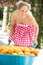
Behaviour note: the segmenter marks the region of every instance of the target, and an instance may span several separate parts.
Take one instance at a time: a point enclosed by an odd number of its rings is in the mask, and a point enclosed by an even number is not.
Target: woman
[[[10,41],[14,41],[15,45],[22,46],[33,46],[34,43],[38,44],[37,41],[38,34],[39,30],[39,27],[35,19],[32,14],[29,7],[30,7],[26,2],[22,2],[22,1],[18,3],[18,10],[17,10],[12,13],[11,22],[10,36],[9,39]],[[31,13],[31,16],[30,14]]]

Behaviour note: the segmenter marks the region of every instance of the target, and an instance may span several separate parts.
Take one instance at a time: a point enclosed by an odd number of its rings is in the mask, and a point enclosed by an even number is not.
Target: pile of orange
[[[31,47],[25,47],[17,46],[9,45],[7,46],[0,46],[0,54],[9,54],[20,55],[33,56],[37,56],[39,52],[39,49],[35,49]]]

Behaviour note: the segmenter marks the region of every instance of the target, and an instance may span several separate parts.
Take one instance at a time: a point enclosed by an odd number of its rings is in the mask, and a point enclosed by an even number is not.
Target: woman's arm
[[[37,41],[39,30],[39,26],[35,19],[33,15],[29,15],[31,14],[29,12],[26,19],[26,21],[29,25],[29,23],[35,24],[34,25],[36,28],[36,35],[34,43],[38,44]]]
[[[13,12],[11,17],[11,21],[10,30],[10,36],[13,31],[14,27],[14,26],[16,22],[16,17],[15,12]]]
[[[32,17],[32,22],[36,28],[36,35],[34,43],[36,43],[37,46],[38,42],[38,40],[37,42],[39,30],[39,26],[34,17]]]

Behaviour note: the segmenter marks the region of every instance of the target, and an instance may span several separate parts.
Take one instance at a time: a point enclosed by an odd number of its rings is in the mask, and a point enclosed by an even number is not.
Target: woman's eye
[[[26,11],[27,13],[27,10]]]
[[[24,10],[21,11],[24,12]]]

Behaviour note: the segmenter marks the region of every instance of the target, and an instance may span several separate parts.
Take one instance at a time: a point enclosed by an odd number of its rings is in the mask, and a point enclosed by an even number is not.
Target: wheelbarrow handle
[[[9,39],[8,41],[8,45],[10,45],[11,41]]]
[[[34,43],[33,48],[36,49],[36,45],[37,47],[36,43]],[[10,45],[11,41],[9,39],[8,41],[8,45]]]
[[[36,49],[36,45],[37,47],[36,43],[34,43],[33,48]]]

